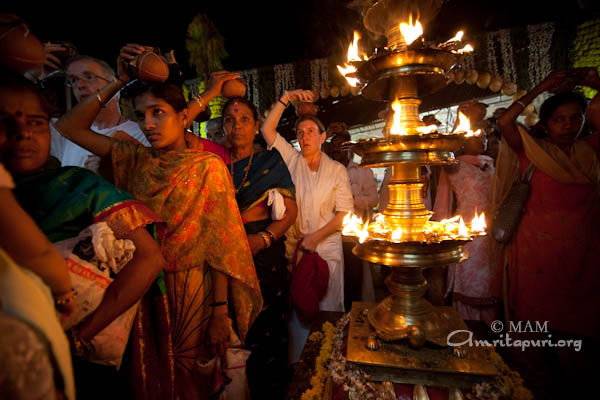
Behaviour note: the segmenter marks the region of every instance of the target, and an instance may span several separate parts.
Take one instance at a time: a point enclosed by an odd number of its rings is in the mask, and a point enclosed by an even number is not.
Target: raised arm
[[[580,83],[583,85],[591,88],[597,90],[597,93],[588,105],[587,117],[591,124],[595,133],[600,133],[600,78],[598,74],[598,70],[595,68],[580,68],[575,69],[580,77]]]
[[[221,93],[223,85],[226,81],[237,79],[239,78],[239,74],[234,72],[222,71],[217,71],[212,73],[206,88],[199,96],[193,96],[187,104],[188,112],[188,128],[198,115],[206,109],[210,101]]]
[[[512,149],[517,153],[523,153],[523,144],[517,126],[516,119],[527,106],[539,95],[548,90],[559,87],[564,82],[567,75],[567,71],[558,71],[552,73],[538,85],[518,100],[512,103],[497,121],[497,126],[504,138]]]
[[[308,90],[294,90],[292,91],[286,91],[274,105],[262,124],[261,131],[268,146],[272,146],[276,139],[277,135],[276,129],[283,113],[291,101],[308,102],[312,102],[314,99],[312,92]]]
[[[122,48],[117,62],[118,66],[118,77],[113,81],[97,92],[96,95],[90,95],[65,114],[56,122],[55,127],[63,136],[91,152],[101,157],[107,157],[110,153],[111,144],[113,139],[93,132],[90,128],[100,110],[130,79],[127,73],[127,63],[145,50],[142,46],[135,44],[128,44]]]
[[[120,271],[116,278],[108,287],[100,305],[90,316],[79,325],[79,333],[82,339],[89,341],[116,318],[137,302],[147,291],[156,278],[160,271],[166,264],[158,246],[146,229],[141,227],[122,238],[132,240],[136,248],[133,259]]]

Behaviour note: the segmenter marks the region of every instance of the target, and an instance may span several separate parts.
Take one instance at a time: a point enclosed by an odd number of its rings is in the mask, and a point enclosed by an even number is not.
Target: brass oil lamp
[[[353,251],[360,259],[392,267],[392,272],[385,282],[392,295],[375,306],[352,311],[348,349],[348,360],[371,366],[396,367],[400,364],[410,364],[412,369],[428,370],[419,364],[423,357],[398,358],[399,351],[377,352],[369,331],[375,330],[377,338],[391,343],[406,339],[417,348],[426,342],[446,349],[449,332],[465,326],[451,307],[435,307],[423,297],[428,286],[423,274],[424,268],[439,267],[464,261],[469,256],[463,246],[475,236],[485,234],[485,217],[478,214],[468,227],[460,216],[439,222],[429,221],[433,213],[426,208],[422,198],[421,165],[448,165],[455,162],[454,152],[462,146],[465,136],[472,135],[466,120],[452,133],[439,133],[436,126],[427,126],[419,117],[420,96],[436,92],[447,84],[446,74],[457,64],[457,54],[466,50],[461,41],[462,33],[442,44],[430,45],[418,39],[423,32],[420,22],[413,23],[412,17],[416,15],[426,24],[437,14],[442,0],[379,0],[370,2],[363,11],[365,27],[373,33],[387,36],[387,46],[370,57],[359,56],[357,34],[349,48],[348,62],[338,68],[352,86],[360,86],[362,96],[391,103],[382,138],[370,138],[344,144],[362,158],[361,167],[391,167],[391,179],[389,185],[390,200],[385,210],[370,221],[362,221],[350,215],[344,222],[344,235],[358,236],[359,242]],[[442,361],[434,370],[449,373],[468,372],[485,375],[494,373],[483,362],[457,359]]]

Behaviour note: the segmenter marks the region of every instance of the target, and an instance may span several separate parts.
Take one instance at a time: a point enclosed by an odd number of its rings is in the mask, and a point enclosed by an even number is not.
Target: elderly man
[[[105,62],[90,56],[80,55],[68,60],[66,67],[66,82],[72,89],[74,97],[79,102],[90,96],[95,96],[98,91],[116,79],[115,71]],[[92,125],[91,129],[102,135],[118,137],[124,140],[134,140],[150,147],[150,145],[137,123],[123,118],[119,110],[118,97],[116,96],[105,104]],[[51,124],[52,141],[51,146],[51,155],[55,157],[61,161],[62,166],[76,166],[83,167],[87,166],[97,171],[98,160],[91,162],[95,158],[88,159],[92,154],[74,143],[66,139],[55,129],[53,120]]]

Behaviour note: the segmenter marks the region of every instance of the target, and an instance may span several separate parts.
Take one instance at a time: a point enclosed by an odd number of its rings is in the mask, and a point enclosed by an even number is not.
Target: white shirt
[[[357,164],[350,160],[346,168],[348,176],[350,181],[352,194],[354,199],[354,208],[356,213],[362,216],[366,216],[370,215],[370,211],[377,205],[378,201],[377,183],[370,168],[362,168]]]
[[[62,166],[74,166],[83,167],[88,158],[92,153],[83,148],[62,136],[56,129],[54,125],[57,119],[52,119],[50,123],[51,137],[51,147],[50,154],[60,160]],[[147,147],[151,146],[136,122],[128,120],[118,125],[110,128],[99,129],[92,125],[91,130],[104,136],[108,136],[117,131],[122,131],[135,139]]]
[[[326,154],[322,153],[318,170],[311,171],[306,161],[300,152],[299,152],[278,133],[275,141],[268,149],[277,148],[287,166],[295,186],[298,206],[298,220],[302,234],[312,233],[323,227],[334,217],[336,212],[348,212],[353,210],[354,203],[348,177],[346,170],[342,164],[329,158]]]
[[[322,153],[318,170],[312,172],[302,154],[292,147],[281,135],[277,134],[275,141],[268,149],[276,148],[280,153],[289,171],[295,186],[298,209],[298,215],[296,223],[296,229],[303,234],[313,233],[325,225],[334,218],[336,212],[348,212],[353,210],[353,198],[346,169],[341,163],[331,160],[326,154]],[[319,303],[320,309],[326,311],[344,311],[344,293],[343,289],[344,277],[344,263],[341,236],[340,232],[334,232],[317,245],[316,252],[327,262],[330,274],[326,295]]]

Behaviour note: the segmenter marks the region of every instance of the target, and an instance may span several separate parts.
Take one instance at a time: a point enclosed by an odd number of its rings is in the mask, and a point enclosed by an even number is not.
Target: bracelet
[[[211,307],[215,307],[228,305],[228,301],[222,301],[220,302],[215,302],[208,305]]]
[[[197,102],[201,108],[201,109],[205,109],[206,106],[205,105],[203,101],[201,96],[199,96],[193,95],[193,100]]]
[[[271,237],[264,231],[257,232],[261,237],[265,243],[265,248],[269,248],[271,245]]]
[[[56,304],[57,305],[62,306],[60,305],[65,305],[71,302],[76,297],[76,293],[73,288],[71,290],[61,295],[55,296],[53,296]]]
[[[275,235],[269,230],[267,229],[263,230],[270,236],[271,240],[271,242],[276,241]]]
[[[280,100],[282,99],[278,99],[278,103],[279,101],[286,109],[289,105],[289,103],[287,104],[282,101]]]
[[[515,103],[521,105],[524,110],[527,106],[522,102],[518,100],[516,101],[515,102]]]

